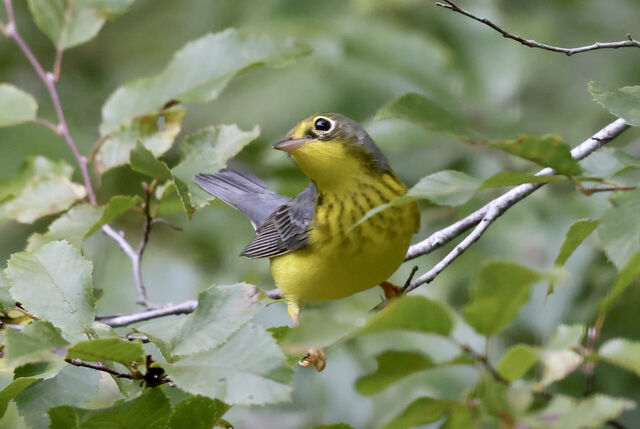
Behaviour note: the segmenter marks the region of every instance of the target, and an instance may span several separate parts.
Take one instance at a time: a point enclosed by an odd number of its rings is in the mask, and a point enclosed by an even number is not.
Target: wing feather
[[[308,241],[309,228],[314,216],[314,205],[317,194],[315,186],[312,182],[307,188],[298,194],[295,198],[284,204],[272,213],[256,231],[256,236],[240,254],[252,258],[261,258],[278,256],[305,247]]]

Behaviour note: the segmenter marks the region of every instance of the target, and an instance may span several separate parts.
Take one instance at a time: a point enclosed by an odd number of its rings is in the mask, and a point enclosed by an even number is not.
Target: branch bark
[[[628,47],[640,48],[640,41],[633,39],[630,34],[626,34],[626,40],[611,42],[596,42],[590,45],[572,48],[567,48],[550,45],[538,42],[534,40],[526,39],[520,36],[511,33],[486,18],[480,17],[459,7],[454,2],[447,0],[443,2],[435,2],[436,5],[450,10],[468,17],[485,25],[493,29],[499,33],[504,37],[514,40],[528,47],[563,53],[568,56],[585,52],[602,49],[616,49]]]
[[[97,316],[96,319],[97,320],[112,327],[120,327],[129,325],[134,323],[172,315],[188,314],[196,310],[198,304],[196,300],[190,300],[176,305],[169,305],[161,308],[135,313],[120,315]]]
[[[113,369],[106,366],[101,363],[94,363],[83,361],[79,359],[65,359],[66,362],[72,365],[76,366],[89,368],[108,373],[117,377],[122,378],[131,379],[135,378],[129,373],[121,372]]]
[[[431,282],[445,268],[466,250],[473,242],[477,241],[488,227],[494,221],[512,206],[544,185],[540,183],[532,183],[518,186],[487,204],[466,217],[443,229],[434,233],[426,239],[411,246],[408,251],[404,261],[410,260],[422,255],[430,253],[475,226],[474,231],[468,236],[452,251],[429,271],[413,281],[404,292],[408,292],[423,284]],[[603,128],[591,137],[573,149],[570,153],[574,159],[581,160],[617,137],[631,126],[622,119],[618,119]],[[537,173],[538,176],[555,174],[554,169],[546,168]]]

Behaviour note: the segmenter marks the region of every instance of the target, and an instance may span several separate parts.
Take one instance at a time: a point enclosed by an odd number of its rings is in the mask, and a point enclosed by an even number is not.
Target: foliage
[[[640,270],[640,150],[634,128],[581,162],[569,150],[616,117],[639,127],[638,50],[594,51],[567,59],[554,53],[527,50],[460,16],[420,1],[232,2],[135,2],[131,0],[31,0],[14,4],[18,32],[43,65],[53,58],[52,73],[37,75],[16,42],[13,12],[2,16],[4,66],[0,94],[0,242],[0,310],[1,327],[0,428],[169,428],[258,427],[274,419],[279,427],[350,428],[470,427],[578,428],[637,424],[640,337],[635,320]],[[372,290],[347,299],[305,309],[299,326],[288,328],[284,305],[266,297],[271,281],[265,261],[241,261],[235,256],[252,234],[247,221],[216,202],[192,181],[194,174],[221,170],[230,162],[258,174],[285,194],[299,191],[306,183],[288,160],[267,148],[299,119],[314,111],[341,111],[364,124],[410,189],[407,195],[370,211],[360,222],[393,205],[420,200],[423,224],[416,241],[466,216],[511,187],[533,182],[545,189],[494,221],[489,231],[431,285],[391,301],[373,313],[380,292]],[[613,39],[639,10],[636,4],[604,9],[597,0],[544,7],[487,2],[488,12],[519,31],[544,39]],[[178,303],[197,296],[197,307],[159,316],[166,307],[137,308],[133,295],[145,286],[153,303]],[[322,375],[299,369],[297,363],[311,346],[328,351],[329,365]],[[147,312],[147,317],[121,324],[107,314]],[[437,251],[418,261],[422,273],[446,255]],[[594,28],[592,17],[610,13],[613,19]],[[403,266],[392,280],[403,284],[409,271]],[[536,168],[554,168],[556,175],[535,175]]]

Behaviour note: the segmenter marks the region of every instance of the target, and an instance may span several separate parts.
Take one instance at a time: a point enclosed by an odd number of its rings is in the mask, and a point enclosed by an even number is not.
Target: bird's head
[[[274,148],[288,153],[307,176],[320,186],[328,186],[346,182],[354,176],[360,174],[380,174],[390,170],[389,163],[383,154],[363,128],[356,122],[340,114],[334,113],[323,113],[310,116],[298,123],[287,135],[287,139],[274,144]]]

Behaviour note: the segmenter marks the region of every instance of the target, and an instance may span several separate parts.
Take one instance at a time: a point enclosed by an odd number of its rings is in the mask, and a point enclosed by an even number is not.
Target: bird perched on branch
[[[393,171],[384,155],[364,129],[356,122],[340,114],[329,113],[313,115],[303,120],[289,132],[286,139],[275,144],[274,148],[288,153],[312,182],[293,199],[272,191],[260,179],[243,172],[225,169],[215,174],[197,174],[194,179],[204,190],[245,214],[256,228],[256,236],[240,254],[252,258],[270,258],[273,278],[288,304],[288,314],[298,324],[302,304],[342,298],[381,284],[388,298],[398,290],[385,280],[401,265],[411,239],[419,225],[419,211],[415,202],[392,206],[357,224],[369,210],[406,194],[407,189]],[[320,349],[312,349],[300,363],[304,366],[314,365],[319,372],[324,368],[326,358]]]

